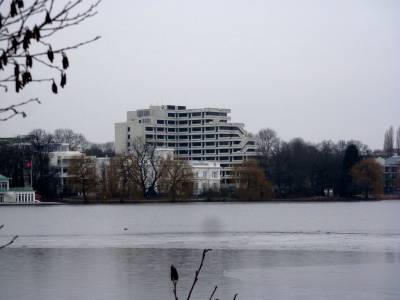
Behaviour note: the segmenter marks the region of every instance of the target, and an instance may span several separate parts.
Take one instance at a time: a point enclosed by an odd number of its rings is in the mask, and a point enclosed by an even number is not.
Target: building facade
[[[2,175],[0,175],[0,203],[12,203],[25,204],[38,202],[35,199],[35,191],[30,187],[22,187],[14,188],[10,187],[9,181],[10,179]]]
[[[214,161],[220,163],[222,183],[230,183],[231,170],[234,165],[241,163],[245,160],[256,155],[256,140],[246,132],[242,123],[230,122],[230,109],[214,108],[189,109],[184,106],[164,105],[166,106],[151,106],[147,109],[127,112],[127,118],[125,122],[115,124],[115,149],[117,154],[129,152],[132,148],[132,144],[137,140],[152,144],[158,148],[168,147],[174,149],[175,153],[179,158],[191,161]]]
[[[393,156],[391,157],[386,159],[385,162],[384,178],[385,180],[385,192],[388,193],[400,193],[400,156]]]

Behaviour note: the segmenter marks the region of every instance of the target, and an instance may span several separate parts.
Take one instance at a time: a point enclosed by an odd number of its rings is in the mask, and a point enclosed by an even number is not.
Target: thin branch
[[[79,48],[79,47],[93,42],[96,41],[102,37],[100,36],[96,36],[95,38],[82,42],[79,43],[72,46],[70,46],[63,48],[55,50],[53,50],[53,53],[59,53],[68,50]],[[39,52],[41,53],[31,54],[32,57],[38,56],[47,55],[47,52]],[[16,55],[14,56],[9,56],[12,57],[16,58],[19,57],[25,57],[25,55]]]
[[[195,273],[195,277],[193,282],[191,288],[187,297],[187,300],[189,300],[191,296],[193,290],[198,280],[198,277],[202,268],[206,254],[208,254],[206,253],[212,250],[210,249],[204,249],[203,252],[201,261],[198,269]]]
[[[209,298],[209,300],[213,300],[212,299],[218,287],[216,286],[215,285],[214,289]]]
[[[36,102],[40,104],[41,103],[38,98],[33,98],[26,101],[21,102],[17,104],[12,105],[4,108],[0,108],[0,114],[10,112],[11,114],[4,118],[0,118],[0,121],[6,121],[20,114],[21,116],[25,118],[26,117],[26,113],[17,109],[18,107],[23,106],[31,102]]]
[[[238,295],[237,292],[234,296],[233,300],[236,300]]]
[[[5,244],[0,246],[0,250],[8,246],[9,246],[14,243],[14,242],[18,237],[18,235],[17,235],[13,237],[9,242]]]
[[[173,283],[174,288],[173,286],[173,291],[175,299],[176,300],[178,300],[177,291],[177,283],[175,280]]]
[[[14,242],[18,237],[18,235],[15,236],[7,243],[3,245],[0,245],[0,249],[2,249],[14,243]],[[5,225],[0,225],[0,231],[4,226]]]

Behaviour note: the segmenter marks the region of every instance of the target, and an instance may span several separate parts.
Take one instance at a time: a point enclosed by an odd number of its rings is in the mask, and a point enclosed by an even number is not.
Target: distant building
[[[67,172],[70,166],[72,161],[82,156],[82,153],[78,151],[54,151],[49,153],[49,166],[53,174],[57,181],[57,194],[61,194],[64,192],[64,188],[68,180],[72,176]],[[66,148],[60,149],[65,150]]]
[[[0,203],[34,203],[35,201],[35,191],[30,187],[20,187],[16,188],[14,187],[10,187],[10,182],[9,184],[10,179],[2,175],[0,175]]]
[[[385,182],[385,192],[388,193],[400,193],[400,156],[393,156],[391,157],[386,159],[385,162],[385,168],[384,172]]]
[[[165,105],[163,106],[151,106],[147,109],[127,112],[127,121],[115,124],[115,149],[117,154],[125,153],[132,150],[132,145],[138,138],[145,142],[153,145],[158,148],[172,148],[179,158],[191,161],[211,161],[220,162],[222,183],[231,183],[230,175],[233,165],[238,164],[256,155],[256,140],[246,132],[243,123],[236,123],[230,122],[229,109],[215,108],[188,109],[184,106]]]
[[[218,192],[220,191],[221,173],[221,168],[219,162],[204,161],[190,161],[190,166],[192,167],[193,177],[193,195],[200,195],[209,191]]]

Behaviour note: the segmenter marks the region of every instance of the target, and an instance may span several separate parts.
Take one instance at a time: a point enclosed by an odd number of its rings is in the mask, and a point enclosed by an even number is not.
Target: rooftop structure
[[[125,122],[115,124],[115,145],[117,154],[125,153],[132,150],[132,144],[137,140],[152,144],[158,148],[168,147],[174,149],[176,155],[180,158],[192,161],[211,161],[220,162],[222,183],[230,183],[231,168],[247,159],[256,155],[256,140],[245,131],[243,123],[230,122],[230,109],[218,108],[211,108],[189,109],[185,106],[165,105],[163,106],[151,106],[147,109],[136,110],[127,112],[127,118]]]

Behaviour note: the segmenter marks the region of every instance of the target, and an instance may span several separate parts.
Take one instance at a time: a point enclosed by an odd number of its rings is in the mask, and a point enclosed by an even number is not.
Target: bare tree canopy
[[[96,10],[101,0],[83,7],[83,0],[66,1],[62,4],[53,0],[32,0],[28,1],[18,0],[0,0],[0,88],[4,93],[14,90],[17,94],[28,85],[32,83],[47,83],[54,94],[58,94],[59,86],[63,89],[67,82],[67,70],[71,64],[67,55],[68,51],[92,42],[100,38],[99,36],[83,41],[58,48],[52,41],[53,36],[67,28],[78,25],[87,19],[97,14]],[[0,104],[0,121],[6,121],[18,115],[26,118],[26,114],[21,108],[27,104],[33,102],[41,103],[38,98],[32,98],[9,105]],[[38,67],[45,70],[47,75],[42,75],[38,71]]]
[[[397,155],[400,155],[400,125],[397,129],[396,134],[396,145]]]
[[[389,157],[393,155],[394,151],[394,131],[392,125],[390,128],[386,130],[385,134],[384,139],[383,151],[386,157]]]

